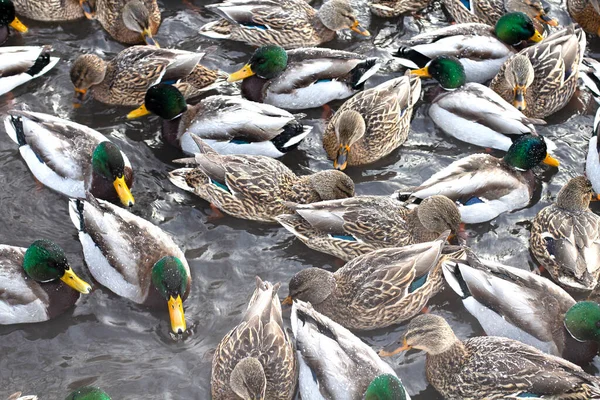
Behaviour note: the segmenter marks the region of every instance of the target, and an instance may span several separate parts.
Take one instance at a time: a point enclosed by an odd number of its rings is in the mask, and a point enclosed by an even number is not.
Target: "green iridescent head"
[[[190,278],[186,269],[182,262],[179,258],[172,256],[165,256],[155,263],[152,270],[152,283],[158,291],[168,302],[172,331],[176,333],[182,333],[186,331],[186,326],[183,308],[183,298],[187,291],[188,286],[190,283]]]
[[[11,0],[0,0],[0,26],[7,26],[15,19],[16,15],[14,4]]]
[[[166,84],[158,84],[148,89],[145,96],[145,106],[147,110],[157,115],[166,120],[172,120],[182,115],[187,109],[187,104],[183,95],[176,87]]]
[[[598,303],[591,301],[583,301],[577,303],[570,308],[565,315],[564,323],[566,328],[573,337],[580,341],[600,341],[600,306]]]
[[[271,79],[276,77],[284,71],[287,67],[288,56],[286,51],[282,47],[275,45],[268,45],[260,47],[256,50],[247,64],[240,70],[230,75],[228,81],[232,82],[240,80],[248,77],[254,75],[264,79]]]
[[[111,400],[110,396],[105,392],[99,388],[90,386],[86,386],[78,389],[69,394],[64,400]]]
[[[555,167],[559,167],[559,162],[547,153],[547,147],[543,137],[536,135],[523,135],[513,142],[507,153],[504,157],[504,161],[511,166],[517,169],[525,171],[533,168],[543,162],[548,165]]]
[[[82,293],[89,293],[91,290],[91,286],[77,276],[73,271],[69,265],[65,254],[61,247],[49,240],[42,239],[33,242],[25,252],[23,262],[23,269],[28,276],[36,281],[41,283],[53,281],[60,279],[65,283],[74,289]]]
[[[395,376],[391,374],[385,374],[377,377],[371,382],[364,395],[364,400],[407,400],[405,389],[401,381]]]
[[[110,182],[112,182],[115,190],[122,204],[127,207],[134,205],[134,199],[128,186],[125,180],[125,161],[119,148],[110,141],[105,141],[98,144],[92,155],[92,167],[94,172],[104,177]]]
[[[466,76],[464,68],[460,61],[456,57],[450,56],[438,56],[433,59],[423,68],[411,71],[412,74],[425,78],[432,78],[438,81],[443,88],[448,89],[455,89],[460,87],[466,83]]]
[[[495,28],[495,34],[500,40],[509,45],[514,45],[518,44],[522,41],[526,41],[539,42],[543,40],[543,36],[537,31],[531,18],[522,12],[514,12],[503,15],[497,22]]]

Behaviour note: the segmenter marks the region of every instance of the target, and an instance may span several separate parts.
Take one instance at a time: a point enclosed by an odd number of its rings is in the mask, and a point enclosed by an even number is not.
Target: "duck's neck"
[[[302,204],[306,204],[314,202],[317,202],[322,200],[318,193],[314,190],[310,175],[299,177],[291,186],[290,191],[288,199],[296,203]]]
[[[594,341],[586,341],[582,342],[574,339],[562,323],[562,333],[565,339],[563,343],[557,343],[558,349],[561,356],[571,362],[581,365],[587,364],[592,361],[599,349],[599,344]]]
[[[171,145],[175,147],[180,148],[181,146],[180,142],[180,138],[182,134],[180,127],[181,127],[182,116],[179,116],[171,120],[163,120],[162,125],[162,138]]]
[[[312,25],[316,35],[323,42],[327,42],[332,40],[336,37],[336,32],[331,30],[325,26],[319,17],[316,12],[311,21],[311,25]]]
[[[417,214],[417,209],[415,208],[408,213],[406,217],[408,226],[411,228],[414,243],[419,243],[432,241],[436,239],[439,235],[438,233],[432,232],[423,226]]]
[[[461,341],[456,340],[447,350],[441,353],[432,355],[428,353],[426,357],[426,369],[428,381],[437,387],[439,386],[434,383],[440,380],[444,380],[443,376],[449,376],[460,373],[462,372],[464,363],[469,353]]]
[[[241,86],[241,92],[243,97],[249,100],[262,103],[264,99],[265,95],[264,91],[264,87],[268,80],[259,77],[255,75],[244,79]]]

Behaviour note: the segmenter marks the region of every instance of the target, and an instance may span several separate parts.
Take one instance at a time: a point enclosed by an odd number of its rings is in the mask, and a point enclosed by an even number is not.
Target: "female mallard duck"
[[[600,195],[595,195],[591,184],[587,178],[580,176],[570,180],[560,191],[557,196],[556,203],[546,207],[539,212],[533,221],[530,240],[530,246],[532,252],[541,266],[547,269],[550,274],[559,284],[572,288],[582,290],[592,290],[597,284],[600,277],[600,217],[592,212],[588,207],[593,196],[600,200]]]
[[[366,344],[342,326],[314,310],[310,304],[296,300],[292,308],[291,319],[292,330],[296,341],[297,354],[299,362],[299,390],[303,399],[322,400],[364,399],[369,400],[411,400],[409,395],[391,367],[386,363]]]
[[[522,208],[528,204],[532,197],[535,186],[535,176],[532,169],[542,162],[553,167],[559,167],[559,162],[547,153],[547,146],[542,136],[522,135],[513,143],[504,157],[500,159],[488,154],[476,154],[468,156],[456,161],[433,175],[418,187],[409,190],[411,197],[423,199],[435,195],[444,195],[459,203],[461,218],[464,223],[480,223],[493,219],[502,213]],[[398,197],[403,197],[405,193],[398,193]]]
[[[119,201],[125,206],[132,206],[135,202],[130,190],[133,180],[133,171],[127,156],[102,134],[83,125],[46,114],[14,110],[9,112],[9,116],[5,118],[4,125],[7,133],[12,140],[19,145],[19,152],[36,179],[46,186],[70,197],[86,198],[86,190],[103,199],[115,202]]]
[[[499,19],[494,28],[486,24],[459,24],[446,27],[431,32],[418,35],[403,44],[395,55],[406,62],[406,66],[410,68],[422,68],[436,56],[453,56],[459,59],[463,65],[467,82],[484,83],[495,77],[502,65],[515,52],[512,46],[528,40],[535,42],[541,41],[543,37],[535,28],[531,19],[522,13],[510,13]]]
[[[567,0],[566,3],[568,12],[573,20],[578,24],[579,24],[584,31],[593,35],[600,35],[600,3],[596,0]]]
[[[205,151],[206,146],[198,137],[192,136],[197,142],[201,152],[196,154],[194,159],[186,159],[181,161],[195,163],[195,167],[178,169],[171,172],[169,178],[177,187],[192,192],[213,204],[222,211],[234,217],[265,222],[275,222],[278,215],[291,212],[288,203],[306,204],[319,201],[352,197],[354,193],[354,182],[342,172],[335,170],[323,171],[300,177],[279,161],[269,157],[248,155],[220,155],[212,150]]]
[[[450,232],[446,231],[435,241],[410,245],[402,247],[380,249],[360,256],[349,261],[345,266],[333,273],[320,268],[308,268],[297,273],[289,282],[289,295],[283,304],[291,304],[294,299],[308,302],[317,311],[348,329],[359,330],[369,330],[383,328],[411,319],[425,307],[430,298],[437,294],[443,288],[441,253]]]
[[[137,44],[145,42],[147,45],[158,46],[153,37],[158,30],[161,20],[161,14],[156,0],[96,0],[96,18],[112,38],[122,43],[131,44]]]
[[[598,303],[589,301],[577,302],[565,291],[551,281],[539,275],[520,268],[516,268],[489,262],[482,263],[471,251],[467,251],[466,261],[444,262],[443,272],[449,285],[461,298],[466,308],[479,322],[488,336],[501,336],[520,341],[546,352],[578,364],[587,364],[596,356],[600,339],[600,307]]]
[[[161,82],[172,82],[187,98],[196,96],[202,92],[212,89],[225,82],[226,74],[216,70],[211,70],[199,64],[204,54],[172,49],[162,49],[152,46],[133,46],[122,51],[114,58],[107,62],[95,55],[89,54],[79,56],[72,65],[70,73],[71,80],[75,88],[76,101],[81,102],[88,90],[96,100],[110,105],[139,106],[143,104],[145,95],[149,87]]]
[[[414,104],[420,99],[421,85],[419,78],[404,76],[387,81],[375,87],[359,93],[344,103],[328,123],[323,139],[323,145],[329,158],[334,160],[334,168],[344,170],[347,165],[354,166],[372,163],[386,156],[404,143],[408,135],[413,108]]]
[[[421,202],[419,206],[409,209],[406,204],[386,196],[359,196],[350,199],[327,201],[305,205],[296,205],[295,214],[281,215],[277,217],[277,221],[309,247],[315,250],[333,255],[344,260],[348,261],[361,255],[378,249],[403,246],[435,240],[448,229],[455,234],[459,233],[460,215],[454,202],[443,196],[434,196]]]
[[[450,56],[437,56],[423,68],[411,72],[424,78],[435,78],[446,91],[436,97],[431,103],[428,113],[433,122],[447,134],[465,142],[488,148],[492,148],[507,151],[513,143],[512,138],[525,134],[536,134],[533,124],[545,124],[545,121],[527,117],[489,88],[479,83],[466,83],[466,77],[463,66],[457,58]]]
[[[72,392],[67,396],[65,400],[111,400],[110,396],[105,392],[99,388],[91,386],[86,386],[76,390]]]
[[[302,109],[319,107],[332,101],[346,98],[363,89],[365,81],[379,70],[380,65],[376,58],[370,58],[350,52],[323,48],[297,49],[286,52],[281,46],[263,46],[255,51],[248,63],[240,70],[230,75],[229,81],[242,80],[242,95],[252,101],[269,104],[286,109]]]
[[[241,322],[222,339],[215,351],[212,363],[211,390],[213,400],[246,399],[258,399],[291,400],[295,394],[298,373],[294,346],[283,325],[280,303],[277,294],[280,284],[273,285],[256,277],[256,288]]]
[[[0,286],[2,290],[2,296],[0,300],[0,325],[41,322],[46,321],[63,313],[73,306],[79,298],[79,293],[88,294],[91,290],[91,286],[78,277],[69,265],[63,250],[56,244],[48,240],[37,240],[27,248],[4,245],[0,245]]]
[[[431,0],[419,0],[415,1],[399,0],[374,0],[368,3],[368,4],[372,13],[380,17],[388,18],[397,17],[403,14],[411,13],[414,14],[428,6],[431,2]]]
[[[507,101],[511,103],[528,117],[539,118],[544,118],[563,108],[569,101],[577,88],[579,65],[586,47],[586,36],[580,28],[569,27],[560,30],[550,36],[542,42],[522,50],[508,59],[491,82],[490,87]]]
[[[159,84],[150,88],[146,93],[144,105],[128,114],[128,118],[136,118],[152,112],[163,119],[162,136],[165,141],[187,153],[193,154],[198,152],[198,147],[190,135],[194,134],[198,136],[217,152],[223,154],[243,154],[262,155],[277,158],[296,148],[311,131],[312,127],[303,125],[296,119],[303,116],[295,115],[270,105],[253,102],[239,97],[219,95],[207,97],[194,106],[187,105],[184,97],[178,89],[171,85]]]
[[[527,15],[536,24],[536,28],[541,30],[543,24],[551,26],[558,26],[558,21],[546,15],[543,6],[540,1],[534,0],[442,0],[442,4],[450,16],[459,24],[466,23],[483,23],[494,26],[501,17],[508,13],[521,12]]]
[[[216,39],[227,39],[244,42],[252,46],[278,45],[286,49],[317,46],[334,39],[337,31],[344,29],[350,29],[364,36],[370,36],[369,32],[360,25],[351,6],[347,0],[327,0],[318,11],[314,9],[304,0],[229,0],[222,3],[205,6],[223,18],[207,24],[200,28],[200,34]]]
[[[15,4],[10,0],[0,0],[0,45],[4,43],[8,38],[10,34],[9,26],[21,33],[27,32],[27,27],[16,17]]]
[[[392,353],[408,350],[412,348],[426,352],[426,375],[428,380],[444,398],[462,400],[520,398],[540,398],[574,400],[600,398],[600,381],[593,376],[587,374],[578,366],[558,357],[543,353],[535,348],[511,339],[490,336],[476,337],[461,341],[455,335],[452,329],[442,317],[430,314],[419,315],[411,321],[404,336],[404,345]]]
[[[55,66],[58,62],[60,58],[50,57],[51,46],[40,46],[12,47],[0,47],[0,96],[27,82],[45,74]]]
[[[56,21],[56,22],[77,20],[86,17],[90,20],[94,18],[93,6],[94,0],[46,0],[42,1],[36,0],[13,0],[16,10],[18,14],[30,19],[40,21]]]
[[[189,294],[191,283],[190,269],[183,253],[168,234],[154,224],[123,209],[89,195],[87,200],[69,200],[69,213],[72,221],[78,230],[85,261],[92,276],[101,284],[117,294],[139,304],[164,307],[167,300],[172,330],[175,334],[186,332],[183,302]]]
[[[588,150],[585,169],[585,174],[591,182],[594,189],[598,193],[600,193],[600,142],[598,139],[598,135],[600,123],[600,109],[599,107],[595,117],[592,137],[589,139]]]

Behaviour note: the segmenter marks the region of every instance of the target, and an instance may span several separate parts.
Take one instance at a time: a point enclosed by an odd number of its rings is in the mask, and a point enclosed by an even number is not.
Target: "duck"
[[[180,168],[169,173],[169,179],[176,186],[184,190],[189,191],[209,202],[225,213],[238,218],[271,223],[278,223],[275,218],[279,215],[290,211],[289,204],[305,204],[317,201],[352,197],[355,192],[354,182],[345,174],[337,170],[326,170],[303,176],[298,176],[281,162],[270,157],[250,155],[222,155],[217,153],[199,138],[193,135],[199,149],[194,158],[176,160],[180,163],[193,164],[194,168]]]
[[[235,398],[246,399],[261,399],[290,400],[294,398],[297,384],[298,370],[294,345],[283,324],[281,307],[277,293],[280,286],[256,277],[256,288],[240,323],[225,335],[216,348],[212,361],[211,386],[212,400],[226,400]]]
[[[402,247],[383,248],[358,256],[333,273],[324,269],[312,267],[302,270],[294,275],[289,282],[289,296],[284,300],[284,304],[292,304],[295,299],[301,300],[311,304],[315,311],[320,313],[346,328],[353,330],[370,330],[384,328],[411,319],[425,308],[428,301],[442,289],[444,284],[442,273],[442,251],[450,233],[448,229],[436,241],[414,244]],[[461,256],[457,254],[451,257]]]
[[[507,59],[490,84],[490,88],[530,118],[544,118],[563,108],[570,100],[577,87],[579,68],[586,46],[586,37],[581,29],[572,26],[562,29],[549,36],[542,42],[524,49]]]
[[[326,128],[323,138],[323,144],[329,159],[334,159],[334,168],[344,170],[348,165],[355,166],[372,163],[386,156],[403,144],[408,136],[413,107],[420,98],[421,90],[420,80],[415,77],[403,76],[385,82],[377,86],[358,93],[343,104],[330,120]]]
[[[467,82],[485,83],[495,77],[507,59],[515,53],[515,46],[525,41],[538,42],[543,40],[542,34],[535,28],[531,19],[524,13],[517,12],[507,14],[500,18],[494,27],[481,23],[468,23],[452,25],[418,35],[407,41],[403,42],[394,56],[398,58],[399,62],[409,68],[422,68],[436,56],[453,56],[459,59],[463,65]]]
[[[95,0],[96,18],[113,39],[119,42],[127,44],[134,44],[145,43],[152,46],[159,46],[153,37],[157,32],[161,22],[161,14],[156,0]]]
[[[12,0],[0,0],[0,45],[4,44],[8,38],[10,34],[9,26],[19,32],[23,33],[27,32],[28,28],[17,18],[16,13],[16,9],[14,4]]]
[[[86,190],[98,197],[109,201],[118,202],[127,207],[133,206],[135,201],[130,189],[134,178],[132,166],[126,155],[102,134],[86,126],[46,114],[28,111],[10,110],[4,120],[5,129],[8,135],[19,147],[19,152],[32,173],[39,182],[53,190],[73,198],[86,198]]]
[[[573,21],[574,21],[586,32],[592,35],[600,35],[600,5],[597,0],[566,0],[566,6],[569,14]]]
[[[593,301],[576,301],[563,289],[548,279],[530,271],[485,260],[480,260],[470,249],[466,249],[466,256],[461,260],[447,258],[441,267],[447,284],[460,296],[465,307],[478,321],[488,336],[500,336],[519,341],[545,352],[565,359],[578,365],[586,365],[597,355],[600,338],[600,305]]]
[[[0,284],[3,290],[3,294],[0,300],[0,325],[43,322],[59,316],[74,306],[81,294],[88,294],[91,290],[91,286],[77,275],[69,264],[62,248],[50,240],[40,239],[30,244],[28,248],[0,244]]]
[[[374,350],[342,326],[314,309],[310,304],[295,299],[291,313],[292,331],[296,341],[296,351],[299,364],[299,391],[303,399],[320,400],[330,399],[335,400],[349,399],[382,400],[410,400],[410,396],[392,368],[378,356]]]
[[[345,261],[349,261],[363,254],[379,249],[405,246],[418,243],[435,241],[444,231],[449,230],[456,236],[460,231],[460,215],[455,203],[444,196],[433,196],[416,205],[410,205],[391,196],[364,196],[294,206],[294,214],[281,214],[276,219],[280,224],[311,249],[332,255]]]
[[[558,27],[558,21],[547,15],[541,2],[536,0],[464,0],[442,0],[443,6],[456,23],[483,23],[494,26],[501,17],[508,13],[515,12],[521,12],[527,15],[534,23],[537,29],[541,31],[544,26]]]
[[[415,317],[409,324],[403,339],[403,346],[392,353],[414,349],[426,352],[425,365],[427,380],[444,398],[471,400],[479,399],[526,398],[594,399],[600,397],[600,384],[597,378],[584,372],[580,367],[559,357],[546,354],[533,347],[508,338],[490,336],[474,337],[461,341],[443,317],[432,314],[425,314]],[[392,354],[380,352],[380,356]]]
[[[318,11],[313,8],[304,0],[227,0],[220,3],[205,6],[222,18],[200,27],[200,34],[213,39],[225,39],[243,42],[251,46],[258,47],[268,45],[277,45],[287,49],[318,46],[335,38],[336,32],[345,29],[349,29],[363,36],[371,36],[367,29],[361,26],[351,5],[348,0],[327,0]]]
[[[293,115],[289,112],[267,104],[253,102],[237,96],[218,95],[206,97],[193,106],[187,104],[183,95],[174,85],[159,84],[149,88],[142,106],[128,114],[128,118],[133,119],[152,113],[158,115],[162,120],[162,136],[165,141],[189,154],[198,153],[198,147],[190,135],[197,135],[208,145],[220,154],[251,154],[278,158],[297,148],[311,131],[312,127],[301,124],[299,120],[304,114]]]
[[[146,92],[149,87],[161,82],[173,83],[188,98],[197,96],[201,93],[218,87],[226,81],[227,75],[220,71],[208,69],[199,63],[205,54],[172,49],[161,49],[154,46],[132,46],[120,52],[116,57],[109,61],[105,61],[95,54],[87,54],[79,56],[72,64],[70,72],[71,81],[75,87],[75,105],[80,105],[89,90],[94,99],[109,105],[117,105],[137,107],[143,104]]]
[[[367,4],[374,15],[385,18],[394,18],[404,14],[415,14],[419,11],[429,6],[432,0],[420,0],[416,1],[398,0],[373,0]]]
[[[241,87],[243,97],[252,101],[268,104],[285,109],[292,110],[320,107],[332,101],[348,98],[364,88],[364,83],[377,72],[381,64],[377,58],[370,58],[355,53],[338,50],[321,48],[304,48],[286,51],[282,47],[270,45],[258,48],[244,67],[229,76],[228,82],[243,80]]]
[[[507,151],[513,143],[513,138],[526,134],[537,134],[534,124],[541,125],[546,124],[544,120],[527,117],[513,106],[488,87],[478,83],[472,82],[467,83],[464,67],[456,57],[450,56],[436,56],[423,68],[411,72],[423,78],[435,78],[445,90],[431,101],[428,113],[433,122],[445,133],[459,140],[479,146]],[[552,142],[546,139],[549,150],[556,147]]]
[[[468,224],[482,223],[493,219],[503,213],[522,208],[528,205],[532,197],[536,184],[536,179],[532,169],[542,163],[557,168],[560,163],[547,152],[547,147],[543,137],[532,135],[522,135],[514,141],[503,158],[497,158],[489,154],[474,154],[457,160],[433,175],[418,187],[397,191],[396,196],[400,199],[424,199],[433,195],[444,195],[457,202],[460,212],[462,222]]]
[[[590,202],[593,198],[600,201],[600,195],[595,194],[591,183],[585,176],[578,176],[568,181],[558,193],[555,203],[548,206],[541,210],[533,220],[530,238],[530,247],[533,254],[540,265],[547,270],[555,281],[566,287],[581,290],[591,290],[595,288],[600,277],[600,217],[589,209]]]
[[[65,400],[111,400],[110,396],[106,392],[101,389],[97,387],[91,386],[85,386],[75,390],[68,395]]]
[[[94,0],[46,0],[42,1],[30,0],[12,0],[18,14],[32,20],[50,22],[63,22],[72,21],[85,18],[91,19],[95,19]]]
[[[596,113],[593,128],[593,133],[588,144],[588,153],[586,159],[585,174],[592,184],[593,188],[596,193],[600,193],[600,143],[598,140],[598,136],[600,121],[600,107]]]
[[[169,234],[150,222],[108,202],[96,198],[88,193],[86,199],[70,199],[69,204],[69,214],[72,222],[78,230],[78,237],[83,250],[84,259],[90,272],[96,281],[116,294],[135,303],[155,307],[163,307],[167,302],[168,306],[172,333],[181,334],[187,332],[183,304],[190,291],[191,283],[190,269],[185,256]]]
[[[0,95],[7,93],[17,87],[43,75],[55,67],[60,59],[57,57],[50,57],[51,46],[9,46],[7,47],[0,47]]]

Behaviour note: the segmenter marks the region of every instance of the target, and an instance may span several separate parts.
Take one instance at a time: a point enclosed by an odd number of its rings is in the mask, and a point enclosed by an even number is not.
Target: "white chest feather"
[[[344,83],[337,81],[324,81],[312,84],[306,87],[296,89],[289,93],[272,93],[268,92],[263,102],[287,109],[303,109],[319,107],[334,100],[346,98],[357,92]]]

